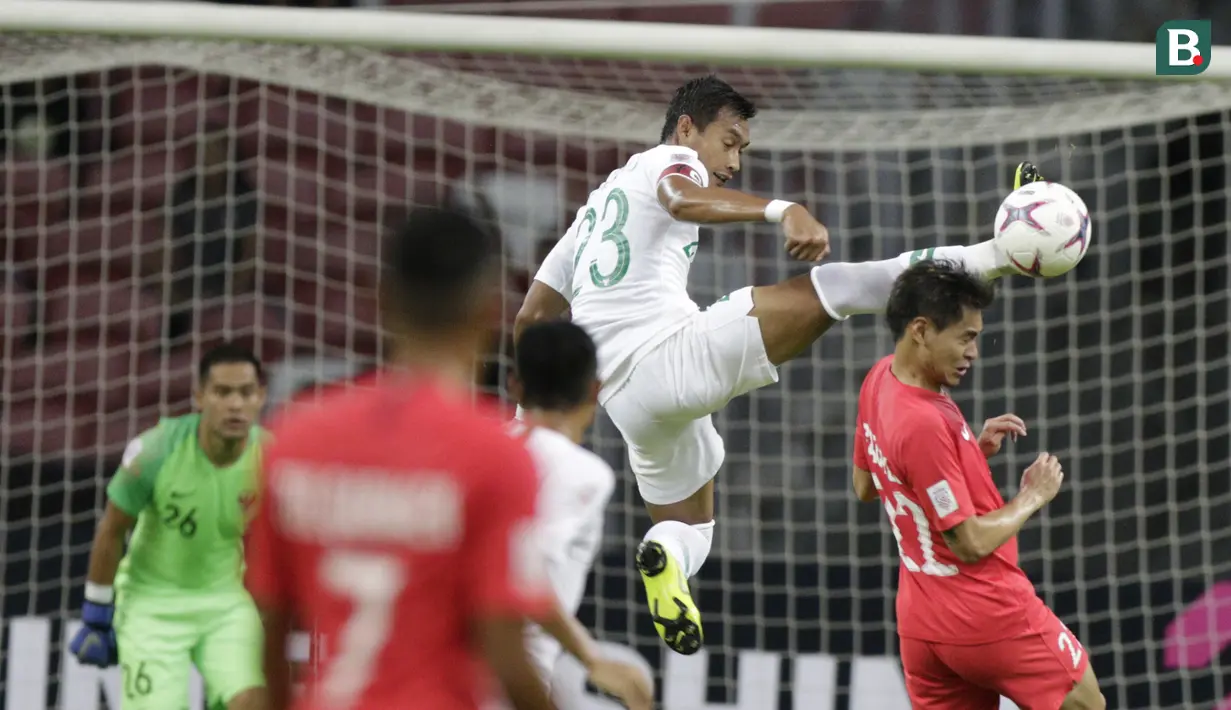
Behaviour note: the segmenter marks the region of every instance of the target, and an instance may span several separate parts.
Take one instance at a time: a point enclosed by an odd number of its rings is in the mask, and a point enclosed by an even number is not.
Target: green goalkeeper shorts
[[[125,599],[117,609],[115,625],[123,683],[123,710],[188,710],[190,667],[194,664],[203,678],[209,708],[223,706],[242,691],[266,685],[262,670],[263,630],[259,615],[251,599],[245,595],[211,613],[178,611],[165,600],[150,602],[140,599]]]

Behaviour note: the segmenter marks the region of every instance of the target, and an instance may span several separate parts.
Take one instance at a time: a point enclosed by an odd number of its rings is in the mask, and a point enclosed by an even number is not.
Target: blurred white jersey
[[[687,293],[688,274],[698,247],[699,225],[676,221],[657,199],[658,184],[669,175],[680,175],[704,187],[709,185],[709,176],[694,150],[681,146],[661,145],[631,157],[626,165],[612,172],[578,211],[574,221],[545,260],[535,278],[564,296],[571,304],[572,321],[583,327],[596,342],[603,391],[599,398],[603,403],[622,383],[638,359],[687,323],[688,317],[699,310]]]
[[[588,576],[600,548],[604,514],[615,485],[615,473],[601,458],[556,431],[535,426],[527,433],[526,444],[536,463],[540,477],[538,505],[540,539],[543,544],[550,582],[564,610],[575,615],[584,594]],[[558,642],[536,626],[530,626],[526,647],[545,681],[549,681],[562,650]],[[515,431],[525,432],[526,425],[516,421],[509,426]]]

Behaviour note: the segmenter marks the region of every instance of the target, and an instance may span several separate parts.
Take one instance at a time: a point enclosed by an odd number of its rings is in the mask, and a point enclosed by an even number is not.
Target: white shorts
[[[688,323],[642,357],[619,389],[607,399],[603,407],[624,438],[643,501],[660,505],[682,502],[716,476],[726,452],[710,415],[722,409],[732,398],[778,381],[777,368],[768,359],[757,319],[748,315],[753,306],[751,286],[734,292],[691,317]]]

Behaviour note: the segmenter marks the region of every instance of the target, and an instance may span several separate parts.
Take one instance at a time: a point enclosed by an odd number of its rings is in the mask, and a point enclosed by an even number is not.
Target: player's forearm
[[[555,710],[544,685],[528,656],[524,643],[524,621],[520,619],[486,619],[480,622],[477,630],[482,651],[489,667],[502,686],[509,701],[516,710]]]
[[[772,201],[732,189],[717,187],[669,191],[660,198],[664,206],[674,219],[685,222],[701,224],[713,224],[755,222],[766,222],[766,209]]]
[[[596,654],[593,640],[588,631],[571,615],[557,604],[548,617],[539,621],[540,626],[550,635],[560,643],[564,650],[574,657],[587,668],[592,665]]]
[[[110,534],[105,534],[100,530],[95,537],[91,551],[87,577],[87,581],[92,584],[108,586],[113,585],[119,563],[123,555],[123,537]]]
[[[945,539],[956,556],[964,563],[975,563],[990,555],[1018,534],[1028,519],[1044,505],[1045,501],[1029,491],[1023,491],[1002,508],[986,515],[971,518],[961,524],[964,530],[953,529],[945,532]]]
[[[113,585],[119,564],[123,556],[125,538],[131,527],[132,518],[119,511],[111,503],[106,511],[96,531],[92,545],[87,575],[87,583],[108,588]]]

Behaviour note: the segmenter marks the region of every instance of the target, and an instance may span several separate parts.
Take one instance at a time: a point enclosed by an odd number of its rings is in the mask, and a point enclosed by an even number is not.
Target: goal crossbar
[[[423,13],[395,13],[376,10],[268,8],[175,2],[130,2],[95,0],[10,0],[0,4],[0,31],[198,39],[217,39],[361,46],[392,50],[561,55],[570,57],[800,67],[878,68],[961,73],[1065,76],[1116,79],[1154,79],[1155,48],[1153,44],[765,28],[516,17],[484,17]],[[1207,80],[1231,80],[1231,64],[1212,63],[1200,77]],[[1218,46],[1210,53],[1231,57],[1231,47]]]
[[[638,23],[345,10],[270,8],[189,3],[88,0],[12,0],[0,4],[0,83],[26,81],[125,66],[155,65],[273,83],[470,125],[489,124],[568,139],[641,141],[657,133],[664,99],[684,67],[727,66],[746,75],[739,84],[747,90],[759,80],[746,67],[767,65],[808,92],[796,105],[765,105],[758,119],[755,150],[853,150],[919,147],[927,149],[1052,139],[1187,117],[1196,107],[1231,110],[1231,65],[1212,64],[1201,80],[1152,81],[1153,45]],[[527,85],[524,74],[500,72],[521,56],[530,74],[549,56],[640,61],[650,75],[667,65],[666,78],[639,95],[605,93],[594,86]],[[475,57],[469,64],[414,53],[430,49]],[[997,71],[1009,73],[997,82],[984,76]]]

